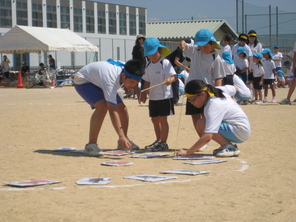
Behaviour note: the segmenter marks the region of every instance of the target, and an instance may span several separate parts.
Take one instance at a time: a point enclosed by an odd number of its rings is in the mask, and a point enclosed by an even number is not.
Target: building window
[[[117,25],[116,20],[116,6],[114,5],[109,4],[109,34],[115,34],[117,33],[116,30]]]
[[[105,34],[106,32],[106,17],[105,8],[105,4],[99,4],[98,2],[97,6],[98,6],[97,12],[98,26],[98,33],[100,33]]]
[[[67,0],[61,0],[60,3],[60,8],[61,24],[61,28],[70,29],[70,14],[69,1]]]
[[[42,4],[40,4],[36,1],[32,1],[32,26],[41,27],[43,26],[42,9]]]
[[[57,28],[57,21],[56,6],[54,5],[50,5],[48,1],[47,8],[47,27],[52,28]]]
[[[119,31],[120,35],[127,35],[127,23],[126,8],[125,6],[120,6],[119,15]]]
[[[26,26],[28,25],[28,21],[27,16],[28,18],[27,10],[28,12],[27,7],[27,2],[26,0],[22,0],[17,2],[17,23],[18,25],[22,25]]]
[[[1,0],[0,3],[0,27],[6,28],[7,27],[12,27],[12,22],[11,5],[11,0]]]
[[[129,33],[130,35],[134,35],[138,34],[136,32],[137,29],[136,24],[136,9],[131,7],[129,9],[129,30],[130,28]]]
[[[86,2],[86,32],[89,33],[94,33],[94,12],[93,7],[94,9],[94,3],[92,2]]]
[[[139,9],[139,33],[145,35],[146,35],[146,21],[145,10],[143,9]]]

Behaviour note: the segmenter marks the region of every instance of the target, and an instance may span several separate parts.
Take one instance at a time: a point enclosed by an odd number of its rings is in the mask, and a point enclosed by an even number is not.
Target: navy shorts
[[[159,100],[149,100],[149,116],[152,117],[165,116],[174,115],[174,105],[173,98],[169,99]]]
[[[187,100],[186,105],[186,110],[185,114],[187,115],[202,114],[204,113],[204,106],[200,108],[198,108],[194,106]]]
[[[263,80],[264,84],[265,85],[273,85],[274,83],[274,79],[265,79]]]
[[[93,110],[94,108],[94,104],[95,104],[99,101],[105,99],[102,89],[95,85],[91,83],[86,83],[82,84],[76,84],[74,85],[77,92],[91,107]],[[117,93],[117,104],[121,103],[123,102],[119,95]]]
[[[259,90],[261,90],[263,87],[263,85],[260,86],[259,83],[261,81],[261,77],[254,77],[253,82],[254,89]]]

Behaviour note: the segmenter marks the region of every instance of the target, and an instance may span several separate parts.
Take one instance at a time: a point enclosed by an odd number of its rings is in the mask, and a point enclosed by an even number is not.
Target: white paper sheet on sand
[[[179,174],[192,175],[207,174],[210,172],[208,171],[202,171],[186,170],[169,170],[167,171],[163,171],[160,173],[167,174]]]
[[[135,155],[131,156],[134,158],[147,158],[160,157],[170,155],[167,153],[145,153],[143,154]]]
[[[101,165],[114,166],[129,166],[134,164],[133,162],[129,162],[117,161],[108,161],[106,162],[102,162]]]
[[[204,155],[196,154],[192,154],[194,155],[186,156],[177,156],[172,159],[177,160],[189,160],[193,159],[191,160],[207,159],[212,159],[215,157],[211,155]]]
[[[77,149],[73,147],[61,147],[59,148],[58,148],[52,151],[60,152],[67,151],[73,151]]]
[[[111,178],[107,177],[99,177],[97,178],[84,178],[78,181],[76,181],[76,184],[81,185],[102,185],[107,184],[109,183]]]
[[[26,181],[10,182],[4,183],[4,184],[12,186],[23,187],[28,187],[44,185],[51,184],[61,183],[61,181],[47,180],[29,180],[31,181]]]
[[[151,182],[167,180],[171,179],[175,179],[179,177],[173,176],[160,176],[156,175],[142,174],[143,175],[128,176],[123,178],[130,179],[139,180],[147,182]]]
[[[108,155],[119,156],[131,154],[135,153],[135,151],[125,150],[116,150],[112,151],[108,151],[104,152],[104,155]]]
[[[186,164],[198,165],[202,164],[206,164],[217,163],[225,162],[228,160],[217,159],[213,159],[215,160],[200,160],[196,161],[184,162]]]

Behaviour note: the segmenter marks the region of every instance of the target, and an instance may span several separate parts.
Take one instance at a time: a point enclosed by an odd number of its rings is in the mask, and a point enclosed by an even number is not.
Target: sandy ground
[[[250,119],[252,131],[249,141],[239,145],[241,156],[227,159],[227,163],[200,165],[184,164],[182,160],[172,160],[174,149],[189,148],[198,138],[193,128],[190,117],[184,115],[184,106],[175,107],[176,115],[169,118],[170,132],[168,143],[170,147],[170,157],[148,159],[132,158],[128,155],[123,157],[105,156],[100,158],[88,157],[82,154],[51,151],[60,147],[75,147],[79,150],[83,149],[88,137],[89,119],[92,111],[76,92],[73,86],[53,89],[30,89],[0,88],[0,121],[1,125],[0,140],[0,170],[0,221],[147,221],[291,221],[296,221],[296,172],[295,157],[296,131],[295,120],[296,102],[289,106],[282,106],[278,104],[250,105],[242,107]],[[125,102],[130,112],[130,124],[129,137],[142,148],[155,140],[152,124],[148,116],[148,109],[146,105],[139,106],[136,100],[126,98]],[[179,175],[177,179],[163,182],[145,182],[127,179],[122,177],[140,174],[149,174],[160,175],[160,171],[173,169],[208,170],[210,174],[193,176]],[[99,146],[103,149],[116,149],[117,137],[107,115],[99,137]],[[21,181],[35,179],[45,179],[62,181],[62,183],[28,188],[16,188],[4,185],[3,182]],[[79,186],[74,183],[85,177],[111,177],[110,185],[92,186]],[[109,160],[121,160],[134,162],[134,166],[118,167],[101,166],[101,162]],[[286,96],[288,89],[277,89],[277,97],[279,101]],[[219,148],[217,143],[211,142],[210,147],[204,154],[211,154],[213,149]]]

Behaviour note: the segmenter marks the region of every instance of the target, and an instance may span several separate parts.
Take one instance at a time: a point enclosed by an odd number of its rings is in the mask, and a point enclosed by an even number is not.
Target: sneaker
[[[178,101],[178,102],[173,105],[177,106],[182,106],[183,104],[183,103]]]
[[[85,148],[84,153],[88,156],[102,156],[104,155],[102,151],[99,148],[97,144],[93,143],[89,143],[85,145]]]
[[[218,148],[222,150],[216,151],[214,155],[217,157],[227,157],[238,156],[240,154],[240,150],[238,149],[237,145],[233,144],[225,144],[227,145],[223,145],[225,146]]]
[[[261,102],[266,103],[268,102],[267,99],[262,99],[264,100]]]
[[[205,151],[210,147],[208,146],[210,145],[206,144],[197,151],[199,152]]]
[[[153,152],[164,151],[169,149],[168,144],[164,142],[159,142],[158,145],[153,148],[152,149],[151,151]]]
[[[276,103],[276,99],[274,97],[271,101],[271,103]]]
[[[264,103],[260,100],[258,100],[254,103],[258,105],[262,104]]]
[[[287,99],[285,99],[280,102],[279,103],[279,104],[283,105],[287,105],[285,104],[290,105],[291,105],[291,101]]]
[[[219,147],[219,148],[214,150],[213,153],[213,154],[215,157],[217,153],[223,150],[223,147]]]
[[[140,149],[138,145],[134,144],[130,139],[129,141],[131,144],[131,150],[139,150]],[[120,143],[119,144],[119,139],[118,142],[117,149],[123,150],[121,149],[123,149]]]
[[[156,147],[160,142],[161,141],[156,140],[156,141],[149,145],[145,146],[145,149],[152,149]]]

